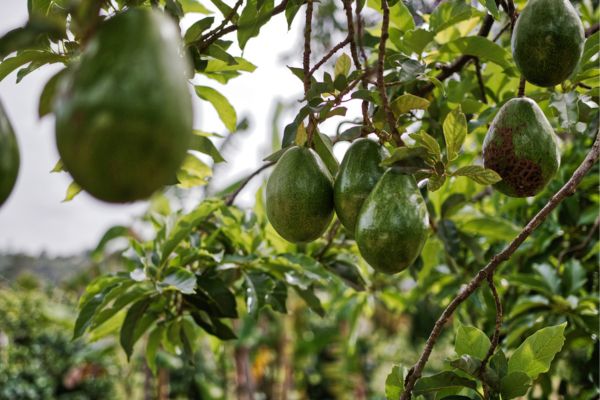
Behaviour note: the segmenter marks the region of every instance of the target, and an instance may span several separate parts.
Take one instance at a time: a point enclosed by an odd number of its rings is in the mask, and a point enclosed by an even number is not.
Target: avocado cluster
[[[124,203],[146,198],[159,188],[176,181],[176,173],[184,159],[192,136],[192,104],[186,75],[187,65],[181,54],[182,45],[178,28],[172,20],[159,11],[148,8],[127,10],[103,22],[86,46],[79,63],[70,69],[60,84],[60,93],[55,105],[57,147],[65,168],[81,188],[100,200],[115,203]]]
[[[413,263],[419,255],[427,239],[429,231],[428,216],[424,200],[413,177],[390,168],[386,169],[380,165],[388,153],[382,145],[365,138],[355,140],[346,153],[334,181],[318,154],[309,148],[296,146],[287,150],[279,160],[267,183],[266,196],[266,209],[269,220],[275,229],[282,237],[291,242],[308,242],[320,237],[333,219],[334,210],[343,226],[354,235],[362,256],[375,270],[390,274],[401,272]]]
[[[20,166],[20,157],[18,145],[14,131],[6,113],[0,102],[0,207],[8,199],[15,185],[17,179]]]

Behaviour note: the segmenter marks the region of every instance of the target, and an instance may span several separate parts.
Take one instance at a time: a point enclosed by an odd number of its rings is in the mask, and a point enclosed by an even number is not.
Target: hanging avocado
[[[558,170],[560,163],[560,156],[554,131],[539,106],[532,100],[528,98],[515,98],[508,101],[499,111],[492,123],[483,143],[483,158],[485,167],[494,170],[501,176],[503,180],[493,185],[497,190],[509,196],[518,197],[532,196],[538,193],[543,189]]]
[[[11,193],[17,180],[20,164],[20,158],[18,144],[12,127],[4,109],[0,102],[0,206],[7,200]]]
[[[388,169],[383,175],[363,204],[358,217],[355,236],[361,255],[376,271],[392,274],[400,272],[410,266],[418,257],[427,239],[429,231],[427,209],[413,176],[398,172],[393,169]]]
[[[385,170],[380,164],[389,154],[385,148],[379,144],[371,140],[364,138],[357,140],[350,146],[345,155],[336,178],[334,186],[334,201],[336,213],[341,222],[350,232],[354,232],[358,214],[363,203]]]
[[[303,147],[292,147],[286,151],[277,163],[273,172],[269,178],[266,189],[266,209],[268,218],[275,229],[282,237],[291,242],[308,242],[316,239],[323,234],[333,217],[333,180],[322,160],[313,150]]]
[[[568,0],[529,0],[526,6],[518,17],[512,37],[512,44],[513,58],[526,80],[538,86],[547,87],[556,85],[562,82],[570,76],[579,62],[583,51],[585,37],[582,23],[576,11]]]
[[[149,9],[130,9],[104,22],[87,45],[80,62],[67,76],[61,84],[61,94],[55,106],[57,147],[65,167],[78,185],[95,197],[108,202],[123,203],[146,198],[159,188],[172,182],[185,156],[192,134],[192,105],[185,74],[186,64],[180,53],[181,43],[179,31],[174,22],[160,12]]]

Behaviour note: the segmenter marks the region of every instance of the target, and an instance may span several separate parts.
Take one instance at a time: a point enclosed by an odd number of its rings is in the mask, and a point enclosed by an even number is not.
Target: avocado
[[[7,115],[1,103],[0,104],[0,206],[7,200],[13,189],[16,182],[20,166],[20,158],[18,145],[15,134]]]
[[[517,66],[527,81],[539,86],[546,87],[554,86],[562,82],[572,74],[580,60],[583,50],[585,37],[582,23],[576,11],[569,0],[529,0],[517,20],[512,37],[512,47],[513,57]]]
[[[357,218],[362,204],[385,171],[385,169],[380,164],[389,154],[387,150],[379,144],[364,137],[353,142],[346,152],[342,162],[334,184],[334,202],[336,214],[341,222],[350,232],[354,232]]]
[[[484,166],[497,172],[503,179],[493,186],[501,192],[511,197],[526,197],[535,195],[543,189],[558,170],[560,163],[560,154],[558,148],[556,136],[549,122],[535,101],[525,97],[512,99],[505,103],[496,115],[484,140],[483,147],[483,156]]]
[[[294,146],[285,151],[277,163],[274,170],[268,180],[266,190],[266,208],[268,219],[278,233],[285,239],[291,242],[307,242],[317,239],[327,228],[333,217],[333,179],[322,161],[316,152],[309,148]]]
[[[414,177],[389,168],[383,175],[365,201],[360,211],[357,222],[355,235],[359,250],[363,258],[377,271],[389,274],[394,274],[402,271],[411,265],[418,257],[429,235],[428,215],[425,202],[418,188]]]
[[[108,202],[123,203],[146,198],[164,185],[172,183],[185,156],[192,136],[192,104],[186,76],[186,63],[181,55],[181,40],[178,28],[171,19],[158,11],[149,8],[127,10],[103,22],[87,45],[78,65],[72,68],[60,84],[60,94],[55,106],[57,147],[65,167],[78,185],[95,197]]]

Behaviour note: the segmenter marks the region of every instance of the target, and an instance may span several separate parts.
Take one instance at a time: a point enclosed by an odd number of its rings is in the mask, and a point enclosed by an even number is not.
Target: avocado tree
[[[121,225],[108,230],[91,256],[118,260],[122,268],[93,280],[82,295],[74,335],[94,340],[116,334],[129,358],[138,342],[150,371],[161,370],[159,354],[170,354],[200,366],[197,398],[232,398],[232,381],[238,398],[304,398],[473,399],[548,398],[552,395],[588,399],[598,396],[598,165],[599,12],[597,2],[560,0],[498,1],[388,1],[238,0],[233,4],[209,0],[29,0],[29,22],[0,38],[0,80],[17,70],[17,80],[51,62],[66,66],[48,81],[40,97],[39,116],[55,114],[57,143],[61,158],[54,171],[67,171],[74,181],[66,193],[70,200],[82,189],[103,201],[126,202],[153,196],[143,220],[145,234]],[[238,52],[273,18],[303,19],[302,58],[289,68],[305,91],[272,154],[265,154],[264,165],[222,191],[207,195],[190,210],[184,209],[164,184],[187,189],[206,184],[213,173],[202,152],[216,164],[225,161],[218,147],[221,135],[193,130],[187,81],[197,77],[194,94],[213,106],[229,131],[237,130],[235,109],[209,82],[225,83],[257,67]],[[309,371],[328,357],[346,362],[326,392],[320,392]],[[274,166],[267,184],[258,190],[253,209],[235,207],[235,199],[251,180]],[[392,361],[376,341],[398,346],[398,332],[406,332],[415,351],[397,350]],[[0,195],[19,165],[0,160]],[[13,149],[1,140],[11,128],[0,108],[0,155]],[[332,149],[341,142],[352,143],[340,165]],[[387,368],[382,380],[368,361],[368,354]],[[196,21],[182,33],[177,23],[188,14]],[[321,129],[329,119],[339,122],[335,133]],[[451,350],[435,360],[436,344]],[[114,241],[125,238],[128,245],[115,252]],[[359,103],[361,112],[353,115],[349,103]],[[276,347],[260,339],[277,336]],[[342,350],[331,356],[334,341]]]

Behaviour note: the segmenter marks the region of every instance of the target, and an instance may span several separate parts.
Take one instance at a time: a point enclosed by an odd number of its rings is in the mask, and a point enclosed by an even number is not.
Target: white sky
[[[70,180],[66,174],[49,174],[59,157],[54,144],[53,118],[49,117],[39,120],[37,113],[39,95],[45,83],[58,67],[42,67],[29,75],[17,85],[15,72],[0,82],[0,96],[18,137],[21,151],[21,170],[17,184],[10,198],[0,210],[0,252],[25,251],[32,253],[46,251],[53,255],[70,254],[94,247],[103,231],[114,224],[130,222],[135,215],[139,215],[145,208],[144,202],[121,206],[110,205],[97,201],[83,192],[70,203],[61,203]],[[259,37],[249,41],[243,56],[258,67],[256,71],[232,80],[226,87],[207,79],[200,83],[217,88],[231,101],[239,116],[250,115],[252,131],[244,135],[249,138],[238,146],[234,157],[228,156],[228,176],[241,176],[257,167],[265,151],[270,145],[271,117],[275,99],[282,98],[287,100],[300,98],[301,82],[290,73],[280,60],[281,53],[289,51],[291,45],[297,44],[297,29],[288,30],[283,15],[278,15],[263,28]],[[0,35],[25,23],[27,18],[26,1],[0,0]],[[196,127],[207,131],[224,132],[223,126],[210,106],[195,99]],[[250,188],[240,200],[242,204],[250,202],[254,191]],[[298,53],[296,65],[300,64],[302,54]]]

